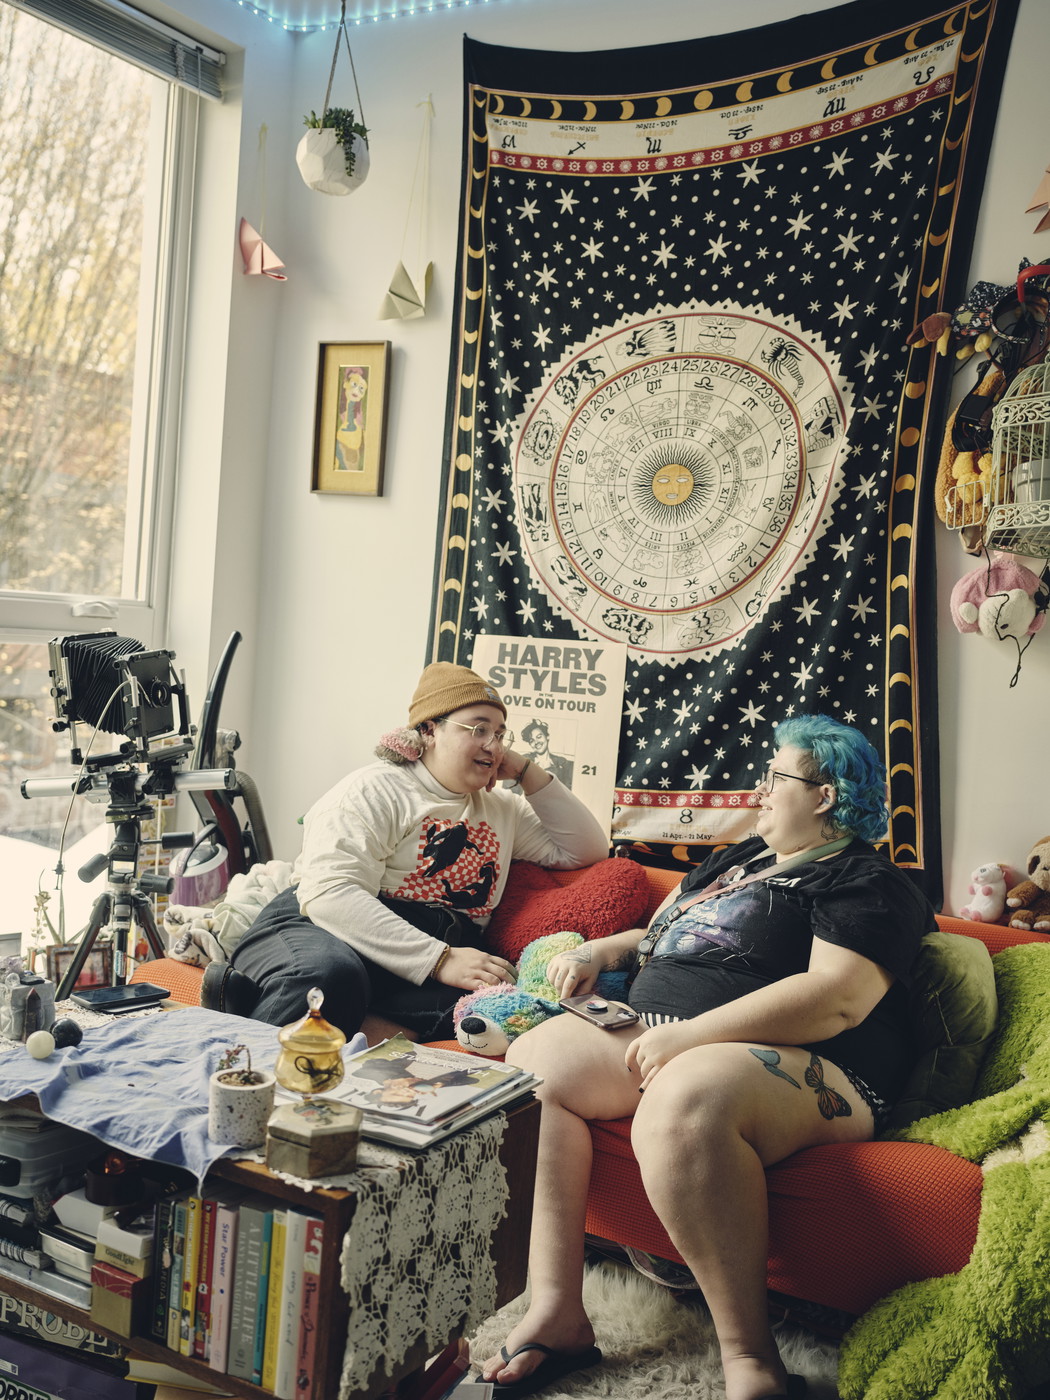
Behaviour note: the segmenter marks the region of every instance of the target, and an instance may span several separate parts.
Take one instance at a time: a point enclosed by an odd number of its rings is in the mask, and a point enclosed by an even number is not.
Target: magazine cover
[[[334,1096],[361,1109],[367,1115],[412,1120],[421,1124],[436,1123],[470,1106],[504,1092],[509,1083],[524,1077],[516,1067],[414,1043],[398,1035],[347,1059],[345,1077]]]

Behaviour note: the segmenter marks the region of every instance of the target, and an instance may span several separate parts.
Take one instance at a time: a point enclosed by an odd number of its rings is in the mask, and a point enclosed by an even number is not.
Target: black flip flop
[[[492,1383],[492,1397],[523,1397],[531,1395],[551,1385],[559,1379],[576,1371],[597,1365],[604,1357],[599,1348],[592,1346],[582,1351],[570,1352],[558,1351],[537,1342],[523,1344],[509,1355],[505,1346],[501,1348],[501,1355],[505,1363],[526,1351],[540,1351],[545,1357],[534,1370],[516,1382],[504,1384]]]

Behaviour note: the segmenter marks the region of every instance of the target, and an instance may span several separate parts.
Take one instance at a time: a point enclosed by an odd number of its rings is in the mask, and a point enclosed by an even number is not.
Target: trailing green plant
[[[367,146],[368,129],[356,119],[356,115],[352,109],[332,107],[327,109],[320,118],[313,109],[304,119],[304,126],[317,129],[326,127],[334,130],[338,142],[343,149],[347,175],[352,176],[354,172],[355,154],[353,136],[359,136]]]

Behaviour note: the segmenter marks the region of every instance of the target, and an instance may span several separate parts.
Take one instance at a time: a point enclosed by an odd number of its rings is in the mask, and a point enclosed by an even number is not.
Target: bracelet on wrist
[[[531,757],[526,759],[513,784],[523,790],[523,779],[528,769],[532,763]]]
[[[451,951],[450,945],[446,944],[437,959],[429,975],[431,978],[435,978],[438,972],[448,957]]]

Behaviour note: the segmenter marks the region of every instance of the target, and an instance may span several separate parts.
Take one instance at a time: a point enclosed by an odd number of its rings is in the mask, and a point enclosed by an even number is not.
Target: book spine
[[[220,1372],[226,1372],[232,1311],[232,1292],[236,1275],[237,1246],[239,1237],[239,1211],[236,1205],[219,1204],[216,1212],[214,1230],[215,1241],[211,1298],[211,1338],[206,1360],[211,1367]]]
[[[245,1204],[240,1209],[238,1232],[238,1251],[236,1256],[231,1312],[227,1370],[231,1376],[250,1381],[252,1376],[257,1305],[263,1244],[263,1228],[266,1212],[261,1206]]]
[[[181,1315],[182,1279],[186,1232],[187,1196],[176,1199],[174,1208],[171,1249],[171,1265],[169,1281],[166,1343],[169,1349],[178,1352]]]
[[[200,1242],[198,1256],[198,1276],[195,1305],[192,1354],[199,1359],[207,1360],[211,1327],[211,1299],[214,1245],[214,1225],[217,1203],[214,1197],[203,1197],[201,1207]]]
[[[324,1225],[321,1219],[307,1218],[303,1263],[303,1288],[298,1327],[296,1366],[296,1388],[301,1400],[311,1400],[314,1385],[320,1301],[319,1293]]]
[[[186,1235],[182,1276],[181,1309],[179,1340],[179,1351],[182,1356],[193,1356],[193,1339],[199,1254],[202,1198],[194,1193],[189,1198],[187,1208]]]
[[[266,1210],[263,1215],[262,1228],[262,1240],[259,1264],[259,1281],[254,1320],[253,1350],[251,1378],[254,1384],[261,1384],[266,1326],[273,1218],[274,1210]]]
[[[281,1400],[296,1400],[296,1372],[295,1368],[303,1285],[303,1258],[306,1241],[307,1216],[288,1209],[286,1217],[284,1256],[279,1307],[280,1318],[273,1392]]]
[[[273,1214],[265,1331],[261,1380],[262,1387],[271,1392],[275,1391],[277,1355],[282,1319],[282,1299],[287,1213],[284,1209],[275,1209]]]
[[[151,1336],[162,1344],[166,1342],[168,1289],[170,1285],[172,1232],[174,1202],[171,1197],[162,1197],[157,1203],[154,1219],[154,1264],[153,1305],[151,1323]]]

